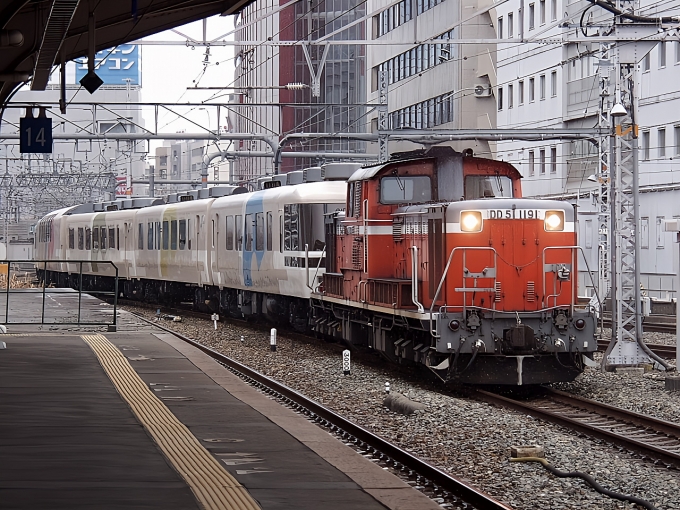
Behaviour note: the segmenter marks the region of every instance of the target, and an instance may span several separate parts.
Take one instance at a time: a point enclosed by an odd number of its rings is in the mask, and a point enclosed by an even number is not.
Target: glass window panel
[[[99,248],[99,227],[94,227],[92,238],[92,244],[93,250],[98,250]]]
[[[169,248],[169,221],[163,221],[162,224],[162,249],[164,250],[168,250]]]
[[[266,247],[267,251],[273,251],[273,216],[272,212],[266,212],[266,227],[267,231],[266,240]]]
[[[234,250],[234,216],[226,216],[226,250]]]
[[[256,251],[264,251],[265,237],[264,238],[265,231],[264,218],[264,214],[259,211],[256,215],[256,224],[255,239]]]
[[[113,227],[109,227],[108,232],[109,244],[109,248],[112,249],[116,249],[116,241],[115,228]]]
[[[235,238],[236,249],[241,252],[243,245],[243,215],[235,215],[235,233],[236,237]]]
[[[179,248],[180,250],[184,250],[186,246],[187,238],[187,221],[185,220],[179,220]]]

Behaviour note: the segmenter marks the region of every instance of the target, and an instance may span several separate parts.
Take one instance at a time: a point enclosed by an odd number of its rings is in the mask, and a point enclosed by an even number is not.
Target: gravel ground
[[[276,353],[269,350],[269,330],[254,330],[239,324],[219,323],[216,333],[211,322],[200,319],[184,318],[182,323],[162,322],[163,325],[204,343],[317,400],[330,408],[458,477],[470,480],[473,484],[516,509],[633,509],[639,507],[601,496],[579,479],[563,479],[553,476],[537,463],[509,463],[510,445],[540,444],[545,448],[547,459],[557,468],[564,471],[582,471],[591,474],[605,488],[645,499],[660,509],[680,509],[680,471],[665,469],[597,441],[579,437],[565,429],[533,419],[525,415],[463,398],[441,394],[441,389],[413,377],[408,371],[385,363],[368,353],[354,353],[351,376],[343,376],[341,361],[342,346],[280,334]],[[664,392],[663,375],[649,374],[642,376],[621,375],[588,369],[578,381],[561,387],[587,397],[675,421],[680,411],[680,395]],[[426,405],[426,411],[408,417],[388,411],[382,404],[385,382],[390,382],[392,389]],[[134,309],[149,318],[155,317],[149,310]]]

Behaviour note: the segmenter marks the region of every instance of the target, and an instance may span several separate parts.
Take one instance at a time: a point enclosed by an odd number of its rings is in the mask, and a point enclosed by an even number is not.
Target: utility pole
[[[639,0],[617,0],[615,6],[603,7],[614,14],[613,31],[615,42],[602,44],[599,64],[601,107],[599,114],[599,126],[605,127],[610,139],[608,144],[604,133],[600,136],[599,171],[600,193],[598,206],[600,239],[599,276],[600,293],[607,288],[605,280],[609,271],[610,293],[612,305],[612,338],[604,357],[604,367],[609,370],[623,366],[634,366],[644,363],[656,363],[664,369],[669,366],[650,351],[643,341],[640,280],[638,141],[636,86],[638,64],[659,41],[649,39],[658,33],[659,25],[651,19],[644,19],[636,15],[639,10]],[[609,146],[609,154],[604,153]]]

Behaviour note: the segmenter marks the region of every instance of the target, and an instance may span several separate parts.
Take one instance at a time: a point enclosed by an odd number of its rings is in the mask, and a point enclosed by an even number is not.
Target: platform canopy
[[[51,70],[63,60],[68,61],[87,55],[91,39],[89,35],[90,13],[94,11],[95,51],[106,49],[191,22],[219,14],[224,15],[236,13],[253,0],[49,0],[0,0],[0,105],[4,105],[11,93],[19,84],[30,81],[32,90],[45,90]]]

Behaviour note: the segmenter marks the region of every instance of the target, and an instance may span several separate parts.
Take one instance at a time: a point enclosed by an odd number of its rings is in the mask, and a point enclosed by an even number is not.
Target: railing
[[[91,260],[51,260],[0,260],[0,265],[7,265],[7,275],[3,291],[0,294],[0,300],[4,294],[5,303],[4,324],[26,325],[31,324],[51,324],[89,326],[107,326],[110,331],[115,331],[117,324],[118,268],[112,261],[97,261],[97,264],[109,265],[114,269],[115,273],[113,284],[113,290],[101,290],[91,289],[83,290],[83,266],[92,262]],[[33,293],[39,292],[41,296],[41,310],[40,321],[10,320],[10,295]],[[48,295],[61,294],[73,294],[73,290],[77,291],[78,299],[77,317],[75,321],[63,320],[65,317],[54,317],[54,321],[46,321],[46,299]],[[111,321],[92,321],[84,320],[82,310],[82,295],[85,292],[90,295],[113,298],[113,315]],[[73,276],[76,275],[77,289],[70,287],[48,287],[48,264],[65,264],[71,267],[78,264],[79,272],[63,273],[57,273],[73,282]],[[13,269],[20,264],[32,264],[39,275],[40,287],[17,288],[12,286],[19,281],[12,282],[12,276],[16,276],[17,270],[12,274]],[[21,271],[26,277],[29,272]]]

